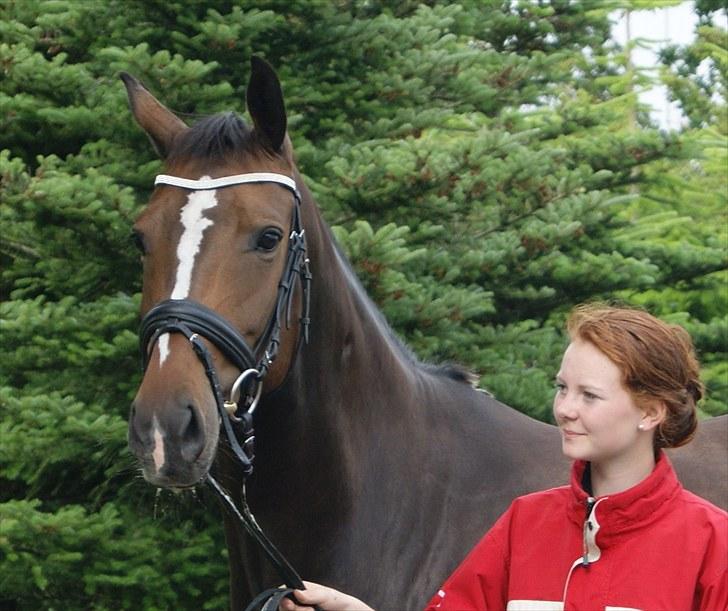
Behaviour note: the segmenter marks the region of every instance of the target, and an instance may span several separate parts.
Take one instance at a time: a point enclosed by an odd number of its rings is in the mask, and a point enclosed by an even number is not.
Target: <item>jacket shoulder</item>
[[[509,511],[515,512],[535,510],[542,511],[547,507],[555,505],[562,505],[570,499],[572,494],[569,486],[560,486],[525,495],[519,497],[514,500]]]
[[[719,523],[724,522],[728,519],[728,512],[717,506],[705,499],[683,488],[680,490],[680,501],[684,506],[686,510],[699,514],[712,521],[714,520]]]

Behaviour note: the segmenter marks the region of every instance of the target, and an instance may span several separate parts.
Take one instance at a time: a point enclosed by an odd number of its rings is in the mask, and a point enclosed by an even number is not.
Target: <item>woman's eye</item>
[[[594,394],[590,392],[586,391],[583,393],[586,400],[591,401],[592,401],[598,398],[595,394]]]
[[[266,252],[274,250],[279,243],[283,236],[281,231],[277,229],[266,229],[257,237],[256,249]]]
[[[564,384],[560,382],[555,382],[554,384],[554,388],[557,393],[562,393],[564,392],[566,388],[565,384]]]

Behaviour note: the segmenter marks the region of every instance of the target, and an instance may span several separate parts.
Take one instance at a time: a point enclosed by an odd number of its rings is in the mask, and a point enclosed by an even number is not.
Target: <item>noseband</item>
[[[240,511],[211,475],[207,474],[207,481],[240,520],[245,528],[259,543],[285,582],[292,587],[303,588],[300,577],[259,528],[247,505],[245,497],[245,480],[252,473],[254,453],[253,413],[261,395],[263,380],[278,355],[282,325],[289,329],[295,279],[299,278],[302,289],[302,309],[299,340],[308,341],[311,272],[306,254],[305,232],[301,225],[301,197],[294,180],[287,176],[274,173],[249,173],[210,179],[193,180],[167,175],[157,175],[155,185],[168,185],[192,191],[217,189],[236,185],[256,183],[276,183],[293,193],[294,203],[286,260],[280,281],[275,304],[265,329],[252,349],[238,330],[226,319],[200,303],[187,299],[168,299],[154,306],[143,318],[140,329],[140,336],[143,364],[145,371],[155,343],[164,333],[180,333],[186,337],[203,366],[214,396],[221,423],[229,444],[244,473],[242,500]],[[227,360],[236,366],[241,372],[232,387],[229,398],[225,401],[211,354],[200,338],[204,338],[218,348]],[[242,447],[237,439],[242,438]]]

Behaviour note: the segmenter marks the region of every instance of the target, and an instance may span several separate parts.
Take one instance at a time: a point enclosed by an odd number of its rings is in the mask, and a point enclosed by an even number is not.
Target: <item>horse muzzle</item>
[[[146,480],[156,486],[176,488],[192,486],[204,479],[212,463],[219,439],[219,420],[213,399],[204,383],[202,396],[196,397],[191,393],[182,392],[164,395],[154,391],[154,379],[144,380],[132,406],[128,431],[128,446],[139,462]]]

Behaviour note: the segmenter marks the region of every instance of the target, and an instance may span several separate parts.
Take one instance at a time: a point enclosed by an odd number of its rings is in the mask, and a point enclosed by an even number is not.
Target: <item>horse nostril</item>
[[[187,405],[181,432],[181,437],[182,441],[181,448],[181,452],[184,458],[189,461],[193,461],[198,458],[204,447],[204,435],[200,422],[198,412],[192,405]]]
[[[130,412],[128,431],[128,439],[130,447],[133,451],[140,451],[150,445],[149,441],[150,437],[147,433],[145,436],[144,424],[140,422],[137,413],[136,406],[132,404]]]

